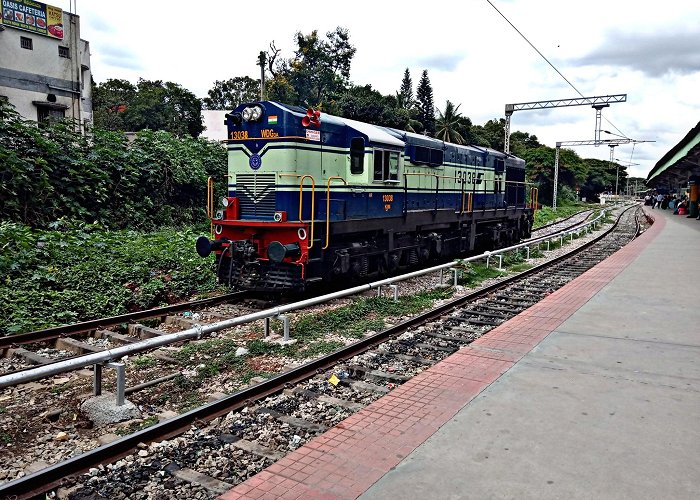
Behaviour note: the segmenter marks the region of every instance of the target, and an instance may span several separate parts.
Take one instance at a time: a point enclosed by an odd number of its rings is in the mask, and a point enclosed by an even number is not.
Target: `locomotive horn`
[[[196,250],[198,254],[202,257],[207,257],[213,251],[221,249],[226,240],[210,240],[205,236],[199,236],[196,241]]]
[[[284,245],[277,241],[273,241],[268,246],[268,258],[272,261],[278,263],[282,262],[287,257],[299,256],[301,250],[298,243],[292,243]]]
[[[302,119],[302,124],[304,127],[308,127],[309,126],[311,122],[309,117],[308,116],[304,116]]]

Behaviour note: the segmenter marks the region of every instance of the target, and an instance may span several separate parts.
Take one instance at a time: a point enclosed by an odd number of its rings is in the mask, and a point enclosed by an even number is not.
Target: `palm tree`
[[[463,122],[464,118],[458,111],[461,104],[455,107],[451,101],[447,100],[444,113],[438,109],[438,114],[436,136],[437,138],[450,143],[462,144],[466,141],[463,136],[457,130]]]

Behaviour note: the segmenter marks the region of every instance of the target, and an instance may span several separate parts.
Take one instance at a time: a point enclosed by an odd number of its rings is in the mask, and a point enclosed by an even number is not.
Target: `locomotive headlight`
[[[286,222],[287,220],[287,213],[283,211],[278,211],[280,212],[275,212],[273,216],[273,220],[276,222]]]
[[[224,208],[228,207],[229,203],[229,201],[228,197],[223,197],[221,201],[221,203]]]
[[[252,109],[251,120],[253,121],[257,121],[262,117],[263,111],[261,107],[259,106],[254,106]]]
[[[224,214],[222,210],[217,210],[214,218],[217,220],[221,220],[224,218]]]
[[[242,112],[242,117],[245,122],[251,121],[258,121],[262,117],[263,111],[262,107],[255,105],[257,106],[246,107]]]

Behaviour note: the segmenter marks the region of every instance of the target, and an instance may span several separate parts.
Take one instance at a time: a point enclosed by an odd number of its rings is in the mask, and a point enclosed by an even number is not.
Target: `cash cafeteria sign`
[[[21,1],[15,0],[2,0],[2,24],[19,29],[62,40],[63,38],[63,23],[62,9],[42,3],[26,0]]]

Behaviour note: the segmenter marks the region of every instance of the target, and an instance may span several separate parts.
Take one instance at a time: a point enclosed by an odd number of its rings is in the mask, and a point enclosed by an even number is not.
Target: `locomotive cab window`
[[[364,171],[364,149],[365,143],[362,137],[351,138],[350,155],[350,168],[351,174],[362,174]]]
[[[399,157],[399,153],[395,151],[391,151],[375,149],[374,152],[374,181],[398,182]]]

